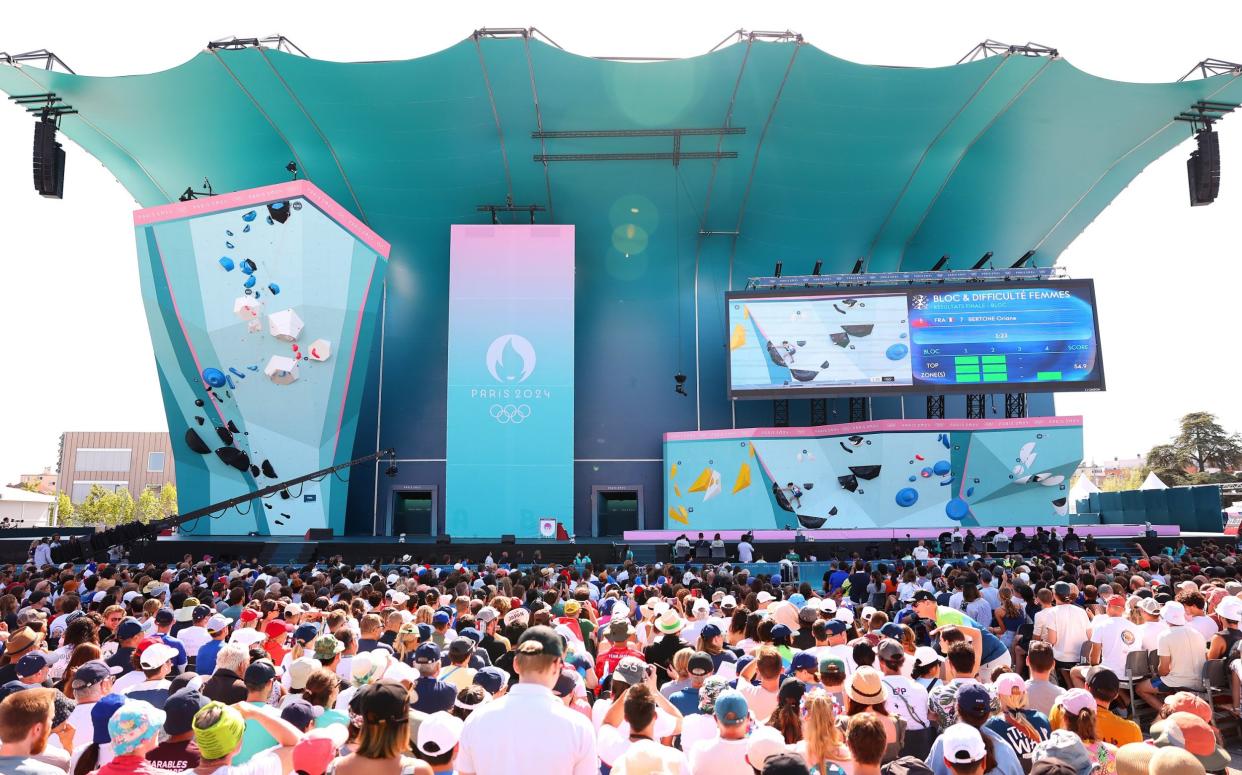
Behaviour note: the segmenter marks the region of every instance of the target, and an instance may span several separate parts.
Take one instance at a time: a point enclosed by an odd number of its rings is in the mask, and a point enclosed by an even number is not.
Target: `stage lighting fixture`
[[[45,111],[35,126],[33,149],[33,170],[34,186],[40,195],[49,198],[63,199],[65,161],[65,153],[62,146],[56,139],[57,127],[56,118],[51,112]]]
[[[812,274],[815,276],[821,275],[823,264],[823,260],[817,260],[815,263]]]
[[[674,375],[676,393],[683,396],[689,396],[685,388],[687,377],[684,373],[679,372]]]
[[[935,264],[930,271],[943,271],[951,257],[947,254],[941,257]]]
[[[389,463],[384,472],[386,476],[391,478],[396,476],[398,472],[398,467],[395,458],[390,458]]]
[[[1212,203],[1218,194],[1220,175],[1220,160],[1219,139],[1217,133],[1209,126],[1196,134],[1197,149],[1192,153],[1187,161],[1187,169],[1191,206],[1200,206]]]
[[[987,251],[971,268],[975,271],[983,269],[986,264],[990,261],[993,255],[993,251]]]
[[[863,269],[864,259],[860,258],[857,259],[853,268],[850,274],[858,274],[862,273]]]
[[[778,278],[782,276],[783,262],[778,261],[775,266],[774,277]]]
[[[1013,264],[1011,268],[1022,268],[1034,256],[1035,252],[1034,250],[1030,250],[1025,253]]]

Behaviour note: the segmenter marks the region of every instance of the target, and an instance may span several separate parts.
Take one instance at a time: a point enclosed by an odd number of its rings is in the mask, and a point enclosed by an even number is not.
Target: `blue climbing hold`
[[[932,472],[932,468],[925,467],[920,471],[920,475],[925,478],[931,477]]]
[[[230,390],[235,389],[235,386],[231,376],[225,374],[225,380]]]
[[[254,275],[249,275],[244,283],[244,288],[252,288],[256,283],[256,279]]]
[[[950,438],[948,434],[939,434],[938,439],[946,449],[950,448]]]
[[[230,236],[234,236],[234,233],[230,230],[226,230],[226,235],[232,237]]]
[[[917,481],[917,477],[913,475],[908,476],[908,481],[912,482],[916,482]]]
[[[248,223],[243,229],[243,233],[247,233],[251,231],[251,227]]]
[[[886,351],[886,357],[891,360],[896,361],[900,360],[906,356],[909,350],[907,346],[903,344],[898,343],[890,346]]]
[[[940,460],[935,463],[933,467],[933,471],[936,475],[943,476],[949,474],[951,469],[951,465],[949,461],[945,460]]]
[[[229,249],[234,249],[235,245],[231,242],[230,241],[226,241],[226,247]]]
[[[257,213],[254,209],[242,215],[242,220],[246,222],[251,222],[255,220]]]
[[[905,507],[909,507],[913,505],[917,502],[919,496],[917,490],[913,488],[907,487],[897,491],[895,499],[898,506]]]
[[[255,365],[249,365],[245,368],[253,372],[257,372],[259,366]]]
[[[966,496],[968,497],[973,496],[974,491],[974,487],[969,487],[966,491]]]
[[[267,286],[270,293],[274,295],[279,295],[280,291],[279,285],[275,283],[271,283]]]
[[[963,498],[954,498],[947,502],[945,509],[947,516],[956,521],[960,521],[969,515],[970,509],[969,505]]]
[[[218,388],[223,387],[226,383],[226,378],[223,372],[216,368],[212,367],[208,367],[202,371],[202,377],[204,382],[213,388]]]
[[[229,367],[229,372],[241,379],[245,379],[247,377],[244,373],[233,367]]]
[[[906,333],[902,333],[898,335],[900,339],[905,339],[907,338],[907,334]]]
[[[266,217],[266,221],[267,225],[274,225],[274,221],[272,217],[270,215]]]
[[[276,202],[269,205],[269,209],[274,210],[279,210],[285,208],[285,202]]]
[[[227,271],[232,271],[235,267],[235,263],[230,257],[224,256],[219,259],[219,264]]]

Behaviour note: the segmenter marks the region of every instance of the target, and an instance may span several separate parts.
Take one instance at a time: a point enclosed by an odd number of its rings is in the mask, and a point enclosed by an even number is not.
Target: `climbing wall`
[[[141,210],[135,214],[141,284],[177,466],[180,511],[189,511],[347,460],[351,456],[360,397],[378,315],[389,245],[308,182],[294,182]],[[331,477],[301,484],[182,528],[192,534],[301,534],[310,528],[344,529],[345,480]]]
[[[1068,483],[1082,456],[1082,425],[1079,416],[1004,420],[882,421],[809,428],[764,428],[665,434],[665,528],[694,530],[884,528],[1066,524]]]

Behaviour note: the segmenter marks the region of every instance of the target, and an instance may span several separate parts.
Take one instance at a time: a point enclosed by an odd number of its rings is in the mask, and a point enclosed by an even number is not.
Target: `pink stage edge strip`
[[[927,432],[962,431],[1065,427],[1080,427],[1084,418],[1080,416],[972,420],[960,419],[934,420],[925,419],[885,420],[805,427],[777,428],[753,428],[674,432],[664,433],[663,441],[685,441],[752,438],[760,439],[832,436],[886,432]]]
[[[138,210],[134,212],[134,225],[142,226],[194,217],[217,212],[301,197],[310,202],[365,244],[387,259],[391,249],[390,244],[312,183],[306,180],[296,180],[283,183],[181,202],[176,202]]]
[[[929,528],[867,529],[845,528],[834,530],[770,530],[756,529],[750,532],[756,541],[792,541],[800,533],[803,537],[814,540],[886,541],[895,538],[899,540],[935,538],[941,534],[952,529],[950,526]],[[1142,536],[1144,525],[1112,524],[1071,524],[1050,526],[1060,531],[1072,526],[1080,535],[1092,534],[1095,538]],[[695,528],[681,530],[651,530],[625,531],[623,537],[626,542],[672,542],[681,534],[693,535]],[[706,529],[699,531],[712,535],[719,533],[724,541],[738,541],[747,531],[740,530],[717,530]],[[1151,525],[1159,537],[1175,537],[1180,535],[1180,526],[1167,525]],[[979,535],[1002,526],[974,526],[969,528]],[[1029,535],[1034,533],[1039,526],[1025,524],[1022,529]],[[804,553],[816,554],[812,543],[805,545]],[[1011,536],[1018,526],[1004,525],[1005,529]]]

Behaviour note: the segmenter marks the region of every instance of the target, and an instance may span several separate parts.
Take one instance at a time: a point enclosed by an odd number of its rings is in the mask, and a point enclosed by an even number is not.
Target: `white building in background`
[[[16,488],[0,487],[0,527],[51,527],[50,517],[55,497]]]

